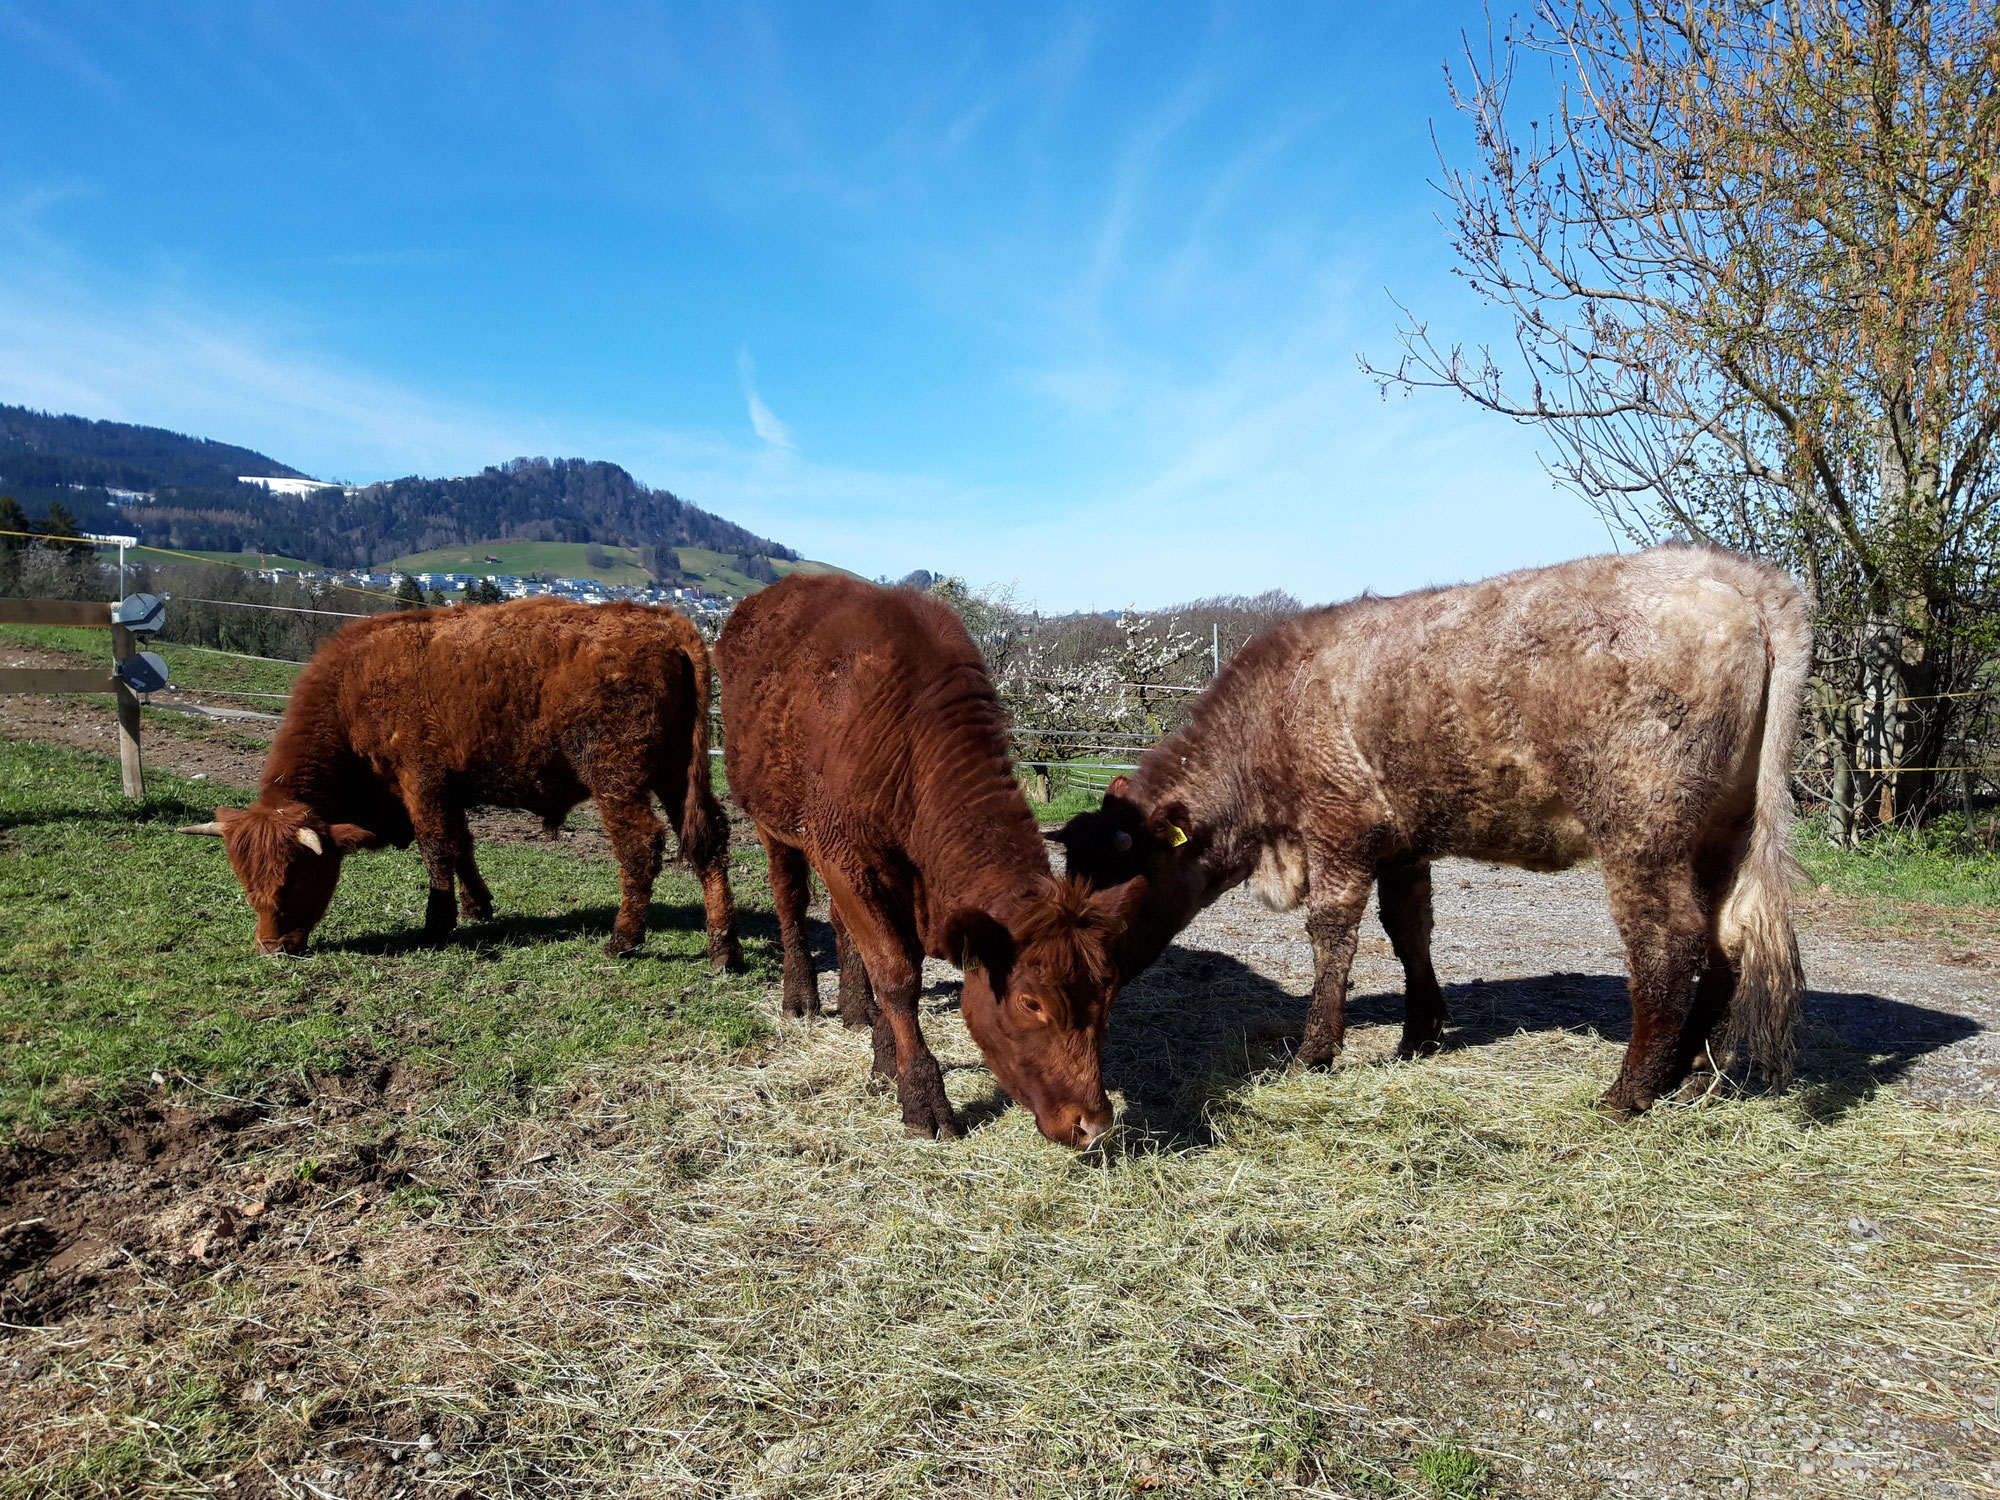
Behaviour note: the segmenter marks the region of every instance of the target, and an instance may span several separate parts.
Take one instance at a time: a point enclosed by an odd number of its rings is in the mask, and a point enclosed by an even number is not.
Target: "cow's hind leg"
[[[874,1070],[879,1076],[893,1070],[904,1126],[909,1137],[949,1139],[959,1136],[959,1126],[942,1084],[941,1071],[922,1034],[917,1005],[921,987],[923,952],[912,933],[901,932],[891,917],[858,894],[856,886],[820,870],[831,900],[862,958],[875,993]]]
[[[698,871],[703,890],[706,930],[711,967],[716,972],[742,972],[746,967],[737,933],[734,901],[728,878],[728,862],[726,851],[721,859],[700,867]]]
[[[1705,957],[1681,1040],[1679,1070],[1684,1075],[1726,1073],[1734,1061],[1732,1050],[1718,1048],[1719,1039],[1727,1033],[1729,1013],[1737,985],[1737,969],[1721,948],[1718,935],[1720,913],[1736,875],[1734,866],[1719,859],[1700,871],[1699,890],[1708,925]],[[1707,1085],[1707,1077],[1692,1081]],[[1729,847],[1741,847],[1738,840]]]
[[[795,847],[777,840],[759,830],[765,848],[772,896],[780,933],[782,976],[782,1012],[789,1016],[816,1016],[820,1011],[820,1001],[806,934],[806,912],[809,900],[809,867],[804,853]]]
[[[1405,973],[1405,1021],[1398,1055],[1409,1058],[1437,1050],[1442,1042],[1447,1013],[1431,959],[1432,913],[1432,886],[1429,861],[1411,858],[1386,861],[1376,870],[1380,919]]]
[[[851,1029],[870,1029],[875,1025],[877,1014],[871,983],[860,951],[836,909],[831,913],[839,967],[838,1005],[843,1024]]]
[[[652,810],[649,794],[643,792],[631,798],[596,793],[593,797],[621,870],[621,901],[612,936],[603,947],[605,953],[614,957],[631,951],[643,943],[653,888],[663,863],[665,826]]]
[[[1681,863],[1639,869],[1606,860],[1604,870],[1611,911],[1627,947],[1633,1030],[1620,1073],[1600,1104],[1607,1112],[1624,1116],[1641,1113],[1685,1077],[1686,1053],[1682,1040],[1689,1024],[1695,975],[1703,968],[1710,949],[1709,922],[1692,869]]]
[[[702,886],[709,957],[714,972],[741,972],[745,967],[737,931],[735,907],[728,877],[730,859],[728,818],[707,784],[711,766],[706,755],[693,756],[686,767],[655,786],[664,808],[679,807],[677,833],[682,855],[695,870]]]
[[[448,810],[447,819],[455,851],[455,871],[459,887],[459,913],[462,920],[483,922],[491,920],[493,913],[492,895],[476,867],[473,841],[464,810],[453,806]]]
[[[1374,872],[1372,866],[1312,859],[1309,863],[1307,932],[1313,948],[1315,975],[1312,999],[1301,1041],[1292,1063],[1294,1070],[1328,1066],[1344,1047],[1345,1007],[1352,962]]]
[[[455,899],[455,875],[459,861],[460,836],[453,829],[464,830],[463,816],[447,804],[440,786],[404,787],[403,794],[418,847],[426,869],[428,884],[424,929],[426,942],[440,943],[454,930],[458,920]]]

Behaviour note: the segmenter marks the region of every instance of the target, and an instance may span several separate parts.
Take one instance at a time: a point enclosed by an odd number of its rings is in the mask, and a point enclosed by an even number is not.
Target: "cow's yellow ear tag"
[[[1168,836],[1169,847],[1178,847],[1188,842],[1188,835],[1177,825],[1169,824],[1167,828]]]

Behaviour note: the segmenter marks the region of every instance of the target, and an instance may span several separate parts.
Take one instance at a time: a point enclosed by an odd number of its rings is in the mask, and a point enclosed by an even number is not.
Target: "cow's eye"
[[[1044,1014],[1044,1007],[1038,997],[1031,992],[1022,992],[1018,999],[1023,1008],[1033,1015],[1040,1016]]]
[[[1130,833],[1122,830],[1116,833],[1113,838],[1113,846],[1119,852],[1126,852],[1131,849],[1133,841]]]

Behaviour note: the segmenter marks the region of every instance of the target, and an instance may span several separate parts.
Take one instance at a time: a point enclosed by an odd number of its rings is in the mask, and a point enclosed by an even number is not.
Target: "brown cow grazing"
[[[704,891],[710,958],[718,968],[742,966],[727,875],[727,822],[710,786],[708,713],[711,671],[706,647],[690,622],[672,611],[621,603],[596,607],[544,598],[484,607],[388,614],[350,625],[320,648],[298,679],[266,763],[259,799],[246,809],[218,808],[215,822],[182,831],[220,835],[255,913],[259,952],[300,954],[329,905],[346,853],[417,840],[430,880],[424,935],[441,941],[459,918],[490,919],[492,898],[476,868],[465,810],[478,805],[517,807],[538,813],[553,834],[576,804],[593,798],[621,867],[621,905],[607,953],[622,954],[642,942],[653,883],[661,867],[665,828],[650,806],[655,795],[675,817],[682,855],[699,871]]]
[[[1111,949],[1138,890],[1092,893],[1079,881],[1057,879],[1007,755],[1004,717],[980,654],[958,619],[936,599],[839,577],[794,575],[737,605],[715,649],[724,688],[725,756],[731,793],[755,822],[766,849],[783,947],[784,1010],[815,1015],[820,1005],[803,927],[810,865],[828,889],[841,956],[840,1012],[849,1025],[872,1025],[876,1073],[895,1077],[905,1127],[913,1136],[950,1138],[959,1132],[937,1066],[919,1027],[917,1003],[926,953],[964,969],[962,1016],[1001,1084],[1032,1111],[1044,1136],[1063,1144],[1087,1146],[1110,1127],[1112,1115],[1099,1073],[1101,1044],[1118,977]]]
[[[1766,565],[1723,551],[1673,546],[1513,574],[1466,586],[1350,602],[1310,612],[1254,638],[1194,704],[1192,722],[1146,755],[1135,779],[1115,782],[1099,811],[1078,816],[1060,833],[1074,870],[1103,885],[1145,875],[1151,888],[1120,958],[1127,978],[1150,964],[1197,911],[1248,878],[1281,910],[1306,901],[1316,984],[1296,1063],[1323,1066],[1342,1048],[1348,974],[1370,886],[1406,975],[1405,1057],[1437,1045],[1446,1015],[1431,961],[1431,860],[1449,854],[1553,871],[1595,854],[1628,955],[1633,1030],[1622,1068],[1602,1104],[1620,1115],[1642,1111],[1699,1065],[1742,1044],[1775,1082],[1787,1075],[1803,983],[1788,908],[1791,747],[1812,644],[1807,603],[1790,580]]]

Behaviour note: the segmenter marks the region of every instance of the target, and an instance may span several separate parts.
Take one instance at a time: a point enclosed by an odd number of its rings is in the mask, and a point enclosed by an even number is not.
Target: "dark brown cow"
[[[217,808],[216,822],[183,831],[220,834],[257,919],[257,950],[300,954],[331,900],[344,854],[417,840],[430,880],[424,935],[441,941],[459,918],[489,919],[493,900],[475,865],[465,810],[478,805],[517,807],[538,813],[552,833],[586,797],[594,800],[621,867],[621,905],[606,952],[620,954],[641,943],[653,884],[662,864],[664,827],[651,806],[654,795],[675,816],[682,854],[697,868],[703,885],[711,961],[719,968],[742,966],[727,875],[727,822],[709,784],[710,657],[690,621],[669,610],[536,599],[498,605],[390,614],[355,623],[323,645],[300,676],[266,763],[259,799],[247,809]]]
[[[819,1000],[804,931],[809,865],[828,888],[841,960],[840,1009],[848,1025],[872,1025],[876,1073],[894,1075],[906,1129],[914,1136],[954,1137],[958,1128],[916,1014],[925,954],[963,968],[962,1017],[1003,1087],[1032,1110],[1044,1135],[1063,1144],[1088,1145],[1112,1123],[1098,1061],[1118,977],[1110,949],[1138,890],[1090,894],[1080,881],[1058,880],[1007,756],[1003,715],[979,652],[954,614],[932,598],[843,578],[794,575],[739,604],[715,649],[724,689],[725,754],[731,793],[753,819],[766,848],[783,945],[784,1011],[817,1014]]]
[[[1787,1074],[1803,983],[1788,908],[1789,766],[1811,641],[1807,601],[1774,569],[1725,551],[1668,547],[1513,574],[1463,587],[1355,601],[1311,612],[1254,638],[1194,704],[1192,722],[1146,755],[1135,780],[1115,782],[1100,811],[1076,817],[1060,834],[1075,870],[1103,885],[1145,875],[1150,890],[1120,957],[1126,977],[1149,965],[1198,910],[1247,878],[1279,909],[1306,902],[1317,977],[1297,1063],[1323,1066],[1341,1049],[1349,970],[1370,886],[1406,975],[1405,1056],[1437,1045],[1445,1011],[1430,957],[1432,859],[1450,854],[1553,871],[1594,853],[1627,951],[1634,1025],[1622,1069],[1603,1102],[1614,1113],[1640,1112],[1718,1052],[1743,1044],[1775,1080]]]

